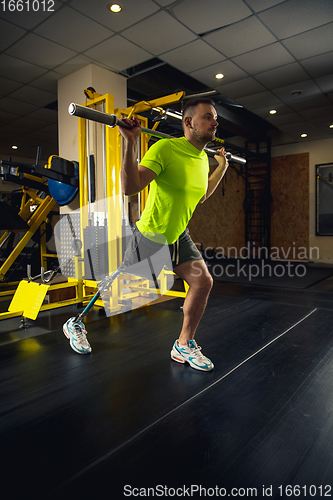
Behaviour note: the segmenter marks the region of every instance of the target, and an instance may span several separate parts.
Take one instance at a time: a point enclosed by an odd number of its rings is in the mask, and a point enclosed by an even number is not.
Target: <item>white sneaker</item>
[[[175,361],[179,363],[183,363],[188,362],[192,368],[203,371],[208,371],[213,370],[214,366],[211,360],[204,356],[201,352],[201,347],[197,345],[196,340],[189,340],[187,346],[182,346],[178,345],[178,341],[176,340],[171,351],[171,358]]]
[[[74,351],[80,354],[86,354],[91,353],[92,349],[88,342],[86,337],[87,333],[84,326],[83,322],[74,322],[75,317],[71,317],[63,326],[63,331],[65,335],[70,341],[70,345]]]

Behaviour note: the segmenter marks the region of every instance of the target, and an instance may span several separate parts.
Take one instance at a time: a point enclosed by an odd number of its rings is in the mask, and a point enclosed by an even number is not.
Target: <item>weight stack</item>
[[[108,251],[107,230],[107,226],[87,226],[84,231],[84,249],[85,279],[90,280],[99,281],[103,279],[109,274],[108,269]]]

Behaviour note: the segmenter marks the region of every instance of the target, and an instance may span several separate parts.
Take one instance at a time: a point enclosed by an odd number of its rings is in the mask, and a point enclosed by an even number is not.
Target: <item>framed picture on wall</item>
[[[326,164],[317,164],[316,167],[316,235],[325,236],[333,236],[333,163],[328,163]]]

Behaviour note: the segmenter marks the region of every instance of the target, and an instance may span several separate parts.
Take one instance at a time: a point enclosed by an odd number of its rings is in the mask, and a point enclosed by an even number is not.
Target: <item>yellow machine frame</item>
[[[75,276],[68,278],[68,282],[55,285],[48,285],[48,291],[71,287],[75,287],[76,293],[75,298],[42,305],[39,311],[44,311],[78,303],[88,303],[98,288],[97,281],[84,279],[84,240],[83,236],[85,228],[88,224],[88,215],[87,211],[88,197],[87,132],[86,119],[78,118],[79,134],[79,191],[81,238],[82,244],[81,255],[74,258],[75,266]],[[114,202],[121,196],[120,183],[120,174],[122,155],[122,138],[117,129],[105,126],[106,162],[106,184],[108,221],[112,220],[113,224],[108,224],[108,239],[109,245],[108,252],[109,274],[115,271],[121,263],[122,249],[122,225],[121,206]],[[134,115],[140,120],[142,126],[146,127],[148,123],[147,119],[138,113],[154,108],[161,112],[164,111],[162,107],[178,101],[185,95],[183,91],[148,102],[144,101],[124,110],[120,109],[114,110],[114,98],[110,93],[91,99],[83,105],[90,107],[95,107],[103,105],[103,111],[109,114],[116,114],[120,118],[125,116],[130,117]],[[133,298],[157,292],[161,294],[176,297],[185,297],[188,289],[188,285],[184,282],[185,292],[172,291],[167,289],[167,280],[172,271],[163,270],[158,278],[160,285],[160,290],[149,288],[149,280],[139,279],[134,288],[131,284],[132,294],[126,294],[126,298]],[[122,282],[116,280],[113,284],[109,294],[109,301],[108,308],[112,313],[121,312],[123,296],[122,289]],[[11,317],[26,315],[25,311],[20,310],[0,314],[0,320]],[[55,203],[52,198],[48,197],[41,202],[45,208],[43,212],[44,217]],[[148,148],[149,136],[141,135],[141,151],[143,156]],[[141,197],[141,207],[144,208],[148,194],[148,188],[138,195]],[[105,298],[104,303],[100,300],[96,301],[96,306],[105,307]],[[32,221],[32,224],[37,224],[37,221]]]
[[[40,198],[36,192],[31,189],[28,189],[22,186],[23,196],[22,197],[20,210],[18,214],[24,221],[26,221],[29,228],[19,242],[12,251],[0,268],[0,282],[3,281],[7,272],[13,264],[16,259],[41,225],[46,221],[49,213],[56,204],[56,202],[49,194],[44,198]],[[46,238],[41,238],[41,265],[46,268],[46,260],[49,255],[46,250]],[[6,230],[0,239],[0,245],[12,231]],[[31,206],[37,206],[32,215],[31,214]],[[7,294],[9,292],[3,292],[3,294]]]
[[[122,247],[121,206],[113,203],[121,194],[119,181],[122,157],[122,137],[116,128],[106,127],[106,179],[108,207],[108,220],[112,220],[114,224],[108,224],[108,234],[109,248],[108,257],[110,274],[116,270],[121,263]],[[185,92],[180,92],[148,102],[144,101],[136,104],[132,107],[125,109],[113,109],[113,95],[107,94],[91,99],[88,103],[88,107],[95,107],[104,103],[105,112],[109,114],[116,114],[119,119],[135,115],[143,127],[147,127],[148,119],[138,114],[139,113],[154,108],[162,112],[164,106],[179,100],[184,96]],[[79,118],[79,159],[80,171],[79,175],[80,183],[80,207],[81,239],[85,228],[88,224],[88,214],[86,209],[88,202],[87,173],[87,130],[85,118]],[[132,294],[126,294],[126,298],[134,299],[141,295],[158,294],[179,297],[185,297],[189,286],[184,282],[185,292],[168,290],[167,285],[168,275],[175,274],[171,271],[163,270],[159,277],[160,290],[149,288],[149,280],[138,279],[135,286],[131,285]],[[123,297],[121,281],[116,280],[113,284],[109,294],[109,311],[113,313],[121,310]],[[141,149],[142,158],[148,149],[149,136],[141,134],[140,141]],[[148,195],[148,187],[139,194],[141,201],[140,206],[143,211]],[[89,280],[83,280],[86,286],[97,289],[97,282]],[[106,305],[104,301],[98,299],[94,305],[102,307]],[[82,249],[82,256],[84,251],[84,243]],[[84,266],[81,274],[84,275]]]

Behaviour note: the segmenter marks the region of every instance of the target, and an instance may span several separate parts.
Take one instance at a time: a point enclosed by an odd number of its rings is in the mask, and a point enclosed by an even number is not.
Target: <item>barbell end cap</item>
[[[226,158],[227,160],[232,162],[233,161],[240,164],[244,164],[248,161],[246,159],[232,154],[228,152],[226,155]]]
[[[68,111],[70,115],[75,115],[76,107],[75,103],[71,103],[68,108]]]

